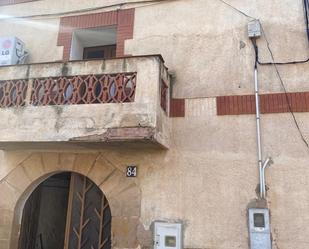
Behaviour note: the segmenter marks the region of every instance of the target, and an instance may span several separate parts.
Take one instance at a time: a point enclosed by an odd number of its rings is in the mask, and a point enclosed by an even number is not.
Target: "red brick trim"
[[[12,5],[22,3],[28,2],[39,1],[37,0],[0,0],[0,6],[8,5]]]
[[[170,100],[170,117],[185,117],[185,99],[174,99],[174,98]]]
[[[260,95],[260,103],[261,113],[267,114],[268,113],[285,113],[290,111],[286,98],[288,98],[291,108],[293,112],[309,112],[309,92],[298,92],[294,93],[288,93],[287,95],[283,93],[267,94]],[[244,95],[242,96],[223,96],[217,97],[217,115],[233,115],[250,114],[254,114],[256,109],[255,106],[255,95]]]
[[[72,35],[75,29],[83,29],[99,27],[113,26],[117,26],[117,44],[116,57],[124,56],[124,43],[126,39],[133,39],[134,15],[135,9],[125,9],[127,10],[122,10],[90,14],[76,16],[62,17],[60,21],[60,25],[57,46],[64,46],[63,53],[63,59],[68,62],[70,54]]]

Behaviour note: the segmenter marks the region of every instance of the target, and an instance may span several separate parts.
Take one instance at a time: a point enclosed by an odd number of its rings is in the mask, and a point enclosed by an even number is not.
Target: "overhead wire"
[[[305,19],[306,30],[307,34],[308,41],[309,43],[309,0],[303,0],[304,15]]]
[[[271,65],[275,68],[276,74],[280,82],[282,88],[284,92],[289,112],[291,115],[296,128],[300,136],[300,137],[307,148],[308,150],[309,148],[309,144],[306,139],[301,129],[298,121],[293,110],[289,99],[287,90],[278,68],[277,65],[289,64],[293,64],[306,63],[309,59],[308,57],[308,60],[304,60],[304,62],[291,62],[281,63],[275,62],[274,54],[273,53],[270,47],[270,44],[267,36],[263,27],[261,23],[262,34],[265,40],[267,45],[267,49],[270,55],[272,62],[260,64],[263,65]],[[222,0],[217,0],[221,2],[222,2],[238,12],[239,13],[249,18],[254,20],[258,20],[258,19],[251,16],[231,5]],[[256,44],[252,40],[255,50],[255,66],[259,63],[258,54],[258,48]],[[308,37],[308,44],[309,42],[309,35]],[[305,0],[307,3],[308,4],[308,0]],[[304,14],[308,14],[308,12],[307,13]]]
[[[238,12],[244,16],[246,16],[246,17],[254,20],[258,20],[256,18],[251,16],[243,11],[237,8],[223,0],[217,0],[219,1],[233,9]]]
[[[309,56],[307,59],[301,60],[292,61],[282,62],[275,62],[274,60],[270,62],[262,62],[258,60],[258,64],[262,66],[267,65],[288,65],[297,64],[301,64],[309,62]],[[305,27],[307,35],[308,43],[309,45],[309,0],[303,0],[304,15],[305,23]],[[269,44],[269,43],[267,40],[266,35],[262,27],[262,30],[267,42],[267,46],[268,50],[270,50],[269,52],[271,52]]]
[[[281,62],[273,62],[275,61],[269,62],[263,62],[258,60],[257,63],[260,65],[272,65],[274,64],[279,65],[283,65],[300,64],[309,62],[309,56],[307,59],[291,61]],[[306,29],[308,40],[308,45],[309,43],[309,16],[308,18],[309,12],[309,0],[303,0],[304,2],[304,8],[306,27],[307,27]],[[248,14],[232,5],[227,2],[223,0],[217,0],[220,2],[226,5],[232,9],[236,11],[242,15],[250,19],[254,20],[258,20],[258,19]]]
[[[297,129],[298,130],[303,141],[309,149],[309,145],[301,131],[300,127],[291,106],[291,104],[288,98],[288,94],[286,88],[279,71],[277,65],[286,65],[306,63],[309,62],[309,57],[308,59],[292,61],[282,62],[275,62],[274,56],[272,51],[270,47],[270,44],[262,25],[261,26],[264,39],[265,38],[267,45],[267,49],[271,57],[272,62],[263,62],[259,61],[258,54],[258,50],[256,45],[256,55],[257,63],[262,66],[266,65],[270,65],[274,66],[276,73],[285,94],[289,110],[292,116]],[[142,1],[138,1],[130,2],[126,1],[121,3],[97,7],[83,9],[64,12],[52,13],[36,15],[20,16],[15,17],[9,16],[0,16],[0,20],[13,19],[35,18],[44,17],[53,17],[69,15],[76,14],[105,9],[116,7],[120,8],[126,5],[143,4],[156,4],[166,2],[179,1],[177,0],[146,0]],[[307,34],[308,42],[309,44],[309,0],[303,0],[304,13],[305,17],[306,30]],[[223,0],[216,0],[224,4],[240,14],[252,20],[259,20]]]
[[[277,66],[278,64],[273,62],[275,61],[274,56],[274,55],[270,47],[270,44],[262,25],[261,23],[261,25],[262,33],[265,39],[267,47],[267,49],[270,55],[272,61],[273,61],[272,65],[273,65],[282,88],[284,92],[285,97],[289,112],[291,115],[293,119],[295,125],[299,134],[301,139],[308,149],[309,149],[309,144],[306,139],[302,131],[301,130],[299,123],[292,108],[291,102],[288,96],[288,94],[287,90]],[[256,56],[256,61],[258,64],[258,46],[255,44],[254,44]]]
[[[69,11],[59,12],[53,13],[39,14],[35,15],[15,16],[1,15],[1,12],[0,15],[0,20],[15,19],[37,18],[50,17],[55,17],[64,16],[83,13],[91,12],[101,10],[118,7],[119,8],[121,8],[127,5],[131,5],[146,4],[146,6],[151,5],[164,3],[162,2],[167,2],[180,1],[178,0],[144,0],[142,1],[125,1],[120,3],[101,6],[97,7],[87,8]],[[136,8],[145,7],[143,6],[137,6],[139,7],[134,7]]]

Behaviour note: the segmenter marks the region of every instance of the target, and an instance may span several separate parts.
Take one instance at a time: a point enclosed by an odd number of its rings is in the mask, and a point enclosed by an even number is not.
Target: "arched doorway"
[[[97,185],[85,176],[75,173],[65,172],[63,173],[55,174],[44,181],[34,190],[27,200],[23,210],[18,249],[111,249],[111,211],[107,199]]]

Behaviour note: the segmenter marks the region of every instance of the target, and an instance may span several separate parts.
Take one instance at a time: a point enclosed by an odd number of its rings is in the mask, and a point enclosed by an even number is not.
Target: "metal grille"
[[[118,73],[120,74],[73,76],[68,77],[46,78],[34,79],[31,97],[31,104],[36,106],[43,105],[56,105],[79,104],[108,103],[117,103],[132,102],[134,101],[136,85],[136,73]]]
[[[27,90],[27,81],[25,80],[10,80],[8,81],[0,81],[0,107],[1,107],[21,106],[25,105],[25,102]]]
[[[71,186],[70,190],[72,197],[70,207],[67,214],[70,216],[70,221],[68,237],[69,243],[67,249],[111,249],[111,211],[107,199],[98,187],[86,177],[72,172],[71,179]]]

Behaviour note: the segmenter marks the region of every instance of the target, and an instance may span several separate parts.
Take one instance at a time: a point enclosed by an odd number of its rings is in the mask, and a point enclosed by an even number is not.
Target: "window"
[[[87,29],[79,29],[73,32],[71,49],[70,56],[70,60],[95,59],[107,59],[111,58],[116,57],[116,37],[117,29],[113,25],[108,27],[104,27]]]

